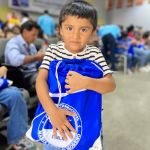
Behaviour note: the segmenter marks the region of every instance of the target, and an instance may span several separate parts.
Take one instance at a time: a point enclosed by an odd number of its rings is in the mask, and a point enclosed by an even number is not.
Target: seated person
[[[18,144],[25,134],[27,130],[28,121],[27,106],[24,98],[21,92],[18,88],[14,87],[11,87],[9,86],[5,88],[0,90],[0,104],[5,105],[9,112],[9,120],[7,126],[7,138],[8,144],[11,144],[12,148],[15,150],[21,149],[21,145]],[[7,68],[5,67],[0,67],[0,78],[5,77],[6,77],[7,72]]]
[[[106,25],[102,26],[99,28],[98,29],[97,35],[102,38],[103,45],[103,49],[102,52],[108,64],[110,64],[111,68],[111,70],[112,70],[116,71],[117,69],[115,63],[118,61],[115,55],[116,53],[116,49],[117,49],[116,45],[116,41],[117,39],[120,35],[120,28],[116,25],[112,24],[110,25]]]
[[[135,34],[135,38],[136,42],[134,46],[133,53],[136,57],[137,56],[140,61],[140,66],[139,71],[144,72],[150,72],[150,65],[149,67],[150,59],[150,51],[146,45],[146,37],[147,39],[149,38],[149,34],[145,35],[143,35],[144,37],[142,38],[142,34],[140,32],[136,32]]]
[[[117,42],[117,53],[119,54],[123,54],[127,56],[127,63],[128,73],[131,73],[135,71],[135,68],[138,62],[138,60],[137,56],[132,54],[128,52],[130,49],[130,52],[133,47],[135,42],[132,38],[128,37],[128,35],[125,31]]]
[[[21,33],[13,38],[6,44],[5,53],[5,63],[16,67],[21,66],[22,66],[24,70],[25,82],[26,84],[27,82],[26,88],[30,87],[31,89],[32,85],[34,90],[35,81],[37,74],[37,64],[43,59],[44,53],[43,51],[37,51],[34,44],[33,43],[36,39],[39,31],[39,27],[37,23],[33,21],[29,20],[31,21],[28,21],[23,24],[22,25],[20,31]]]

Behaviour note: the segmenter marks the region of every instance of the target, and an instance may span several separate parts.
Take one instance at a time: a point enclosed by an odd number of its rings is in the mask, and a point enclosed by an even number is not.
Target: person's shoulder
[[[53,20],[55,19],[51,16],[47,16],[49,17],[49,19]]]
[[[54,44],[53,43],[48,46],[51,48],[61,48],[62,47],[62,43],[60,42]]]
[[[97,53],[101,52],[101,50],[95,46],[91,45],[87,45],[86,50],[86,51],[90,52],[94,52]]]
[[[19,39],[19,35],[17,35],[15,36],[8,40],[11,41],[17,41]]]
[[[41,15],[37,18],[40,19],[44,17],[44,15]]]
[[[57,44],[51,44],[48,46],[48,50],[54,51],[53,50],[57,52],[61,52],[59,51],[63,49],[63,45],[62,42],[58,42]]]
[[[7,45],[15,45],[19,42],[19,38],[18,35],[10,39],[8,39]]]

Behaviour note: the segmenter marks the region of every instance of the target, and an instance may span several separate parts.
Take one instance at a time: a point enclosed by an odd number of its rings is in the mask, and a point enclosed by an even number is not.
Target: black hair
[[[122,32],[121,37],[121,39],[124,39],[128,37],[128,33],[126,32]]]
[[[59,26],[61,27],[62,22],[64,21],[66,16],[76,16],[80,18],[84,18],[89,19],[92,25],[93,25],[93,29],[95,30],[97,26],[97,12],[96,10],[92,5],[85,1],[77,0],[75,0],[71,2],[66,4],[62,9],[59,16]]]
[[[44,10],[44,14],[49,14],[48,10]]]
[[[29,17],[29,14],[26,12],[24,11],[20,14],[24,17]]]
[[[134,31],[134,25],[131,25],[127,27],[127,33]]]
[[[40,30],[40,26],[34,21],[31,20],[27,21],[21,25],[20,30],[20,31],[22,34],[24,29],[25,29],[29,31],[30,31],[34,28],[38,29],[39,30]]]
[[[145,39],[149,38],[150,34],[149,31],[145,31],[147,32],[144,32],[143,37]]]

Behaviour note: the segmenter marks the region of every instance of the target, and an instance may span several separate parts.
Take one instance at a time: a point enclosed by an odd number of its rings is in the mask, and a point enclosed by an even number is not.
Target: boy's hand
[[[53,134],[56,139],[57,135],[57,129],[64,140],[67,141],[67,138],[66,133],[72,140],[73,136],[71,132],[71,131],[75,133],[76,133],[76,131],[69,122],[66,117],[67,116],[74,116],[75,114],[73,112],[63,109],[56,108],[54,112],[49,115],[50,117],[51,122],[53,126]]]
[[[86,76],[84,76],[78,73],[73,71],[69,71],[66,78],[65,82],[67,83],[65,86],[66,89],[70,89],[66,92],[69,94],[79,90],[84,89],[86,88],[87,80],[86,81]]]

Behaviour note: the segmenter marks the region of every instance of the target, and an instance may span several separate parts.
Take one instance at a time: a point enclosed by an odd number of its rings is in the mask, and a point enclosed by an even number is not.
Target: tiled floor
[[[104,95],[103,102],[104,109],[103,113],[103,117],[104,139],[104,150],[149,150],[150,148],[150,73],[137,73],[133,75],[124,75],[116,74],[115,77],[117,85],[117,88],[115,92],[110,94]]]

